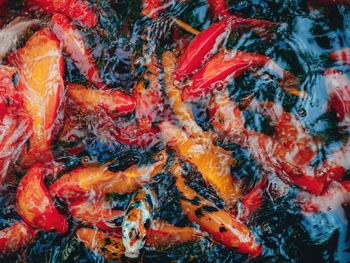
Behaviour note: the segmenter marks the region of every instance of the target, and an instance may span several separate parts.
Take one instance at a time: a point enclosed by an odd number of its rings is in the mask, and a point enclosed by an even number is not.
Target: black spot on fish
[[[224,227],[220,227],[219,230],[221,233],[226,232],[228,230]]]
[[[188,202],[196,206],[199,206],[200,205],[200,201],[201,201],[199,197],[197,196],[196,196],[192,199],[187,199]]]
[[[199,208],[195,210],[195,214],[198,218],[202,218],[200,217],[204,216],[202,212],[202,210],[203,209]]]
[[[146,229],[147,231],[150,227],[150,219],[147,219],[145,223],[144,222],[144,226]]]
[[[111,240],[109,239],[111,238],[107,238],[103,241],[105,241],[105,245],[109,245],[112,244]]]
[[[209,213],[218,211],[219,209],[213,206],[212,206],[205,205],[201,207],[202,210]]]
[[[107,248],[106,247],[102,247],[101,250],[102,252],[106,252],[107,250]]]
[[[27,140],[26,143],[27,151],[29,151],[30,147],[30,140]]]

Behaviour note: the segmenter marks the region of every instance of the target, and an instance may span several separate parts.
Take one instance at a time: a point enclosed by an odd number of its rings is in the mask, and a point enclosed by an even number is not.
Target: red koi
[[[44,182],[45,177],[54,172],[53,169],[45,167],[43,164],[35,164],[28,170],[26,174],[21,180],[18,187],[16,196],[17,200],[17,212],[26,223],[33,227],[47,231],[55,230],[61,234],[64,234],[68,229],[68,219],[56,209],[54,202],[49,195],[47,188]]]
[[[51,20],[51,27],[53,32],[63,45],[64,49],[67,53],[73,60],[76,66],[87,79],[90,82],[100,89],[107,89],[103,81],[102,77],[93,57],[90,51],[87,47],[83,38],[83,37],[77,28],[63,15],[59,14],[55,14]]]
[[[340,207],[344,204],[350,204],[350,196],[349,181],[337,182],[333,181],[326,190],[322,194],[317,196],[308,194],[309,193],[302,192],[298,195],[297,200],[301,208],[305,212],[310,213],[327,212],[336,209]]]
[[[14,223],[10,226],[4,229],[0,230],[0,254],[10,254],[18,251],[33,241],[37,233],[37,230],[35,230],[23,222],[17,222],[15,223]]]
[[[284,70],[279,67],[271,58],[262,55],[239,51],[226,51],[224,50],[215,55],[209,62],[189,79],[187,85],[185,84],[182,95],[182,99],[187,101],[190,100],[194,100],[201,96],[211,93],[215,90],[220,90],[224,88],[228,80],[232,80],[240,75],[252,66],[265,66],[278,74],[282,79],[284,76]],[[288,89],[286,89],[287,93]]]
[[[86,2],[82,0],[29,0],[25,2],[29,6],[50,14],[54,14],[58,13],[63,14],[70,18],[70,19],[75,20],[81,25],[87,28],[90,28],[96,26],[98,21],[98,17],[97,16]]]
[[[199,225],[201,229],[207,232],[214,237],[215,240],[221,243],[230,249],[233,248],[242,253],[246,253],[253,257],[255,257],[262,253],[262,247],[256,243],[252,234],[248,227],[238,221],[225,211],[219,208],[199,195],[192,189],[186,185],[183,175],[183,171],[180,163],[176,162],[172,168],[172,172],[175,177],[176,186],[181,194],[180,204],[184,212],[189,220]]]
[[[209,61],[213,55],[217,52],[220,46],[226,41],[230,34],[232,29],[235,29],[241,27],[256,27],[260,30],[256,32],[262,34],[261,28],[266,28],[271,29],[273,24],[269,21],[250,19],[246,19],[235,16],[227,16],[218,22],[213,24],[201,32],[191,41],[186,50],[180,58],[175,73],[175,79],[177,83],[181,83],[186,78],[192,75],[195,71],[200,69],[202,65]]]
[[[216,53],[219,47],[228,37],[231,31],[231,19],[228,17],[223,19],[217,23],[213,24],[199,34],[193,39],[184,53],[179,59],[175,73],[175,79],[179,84],[187,77],[200,68],[203,64],[209,60],[212,55]]]
[[[336,70],[331,69],[327,69],[324,74],[325,76],[325,84],[329,97],[329,104],[336,112],[339,120],[343,120],[350,117],[350,81],[343,72]]]
[[[27,42],[25,46],[9,57],[10,62],[15,65],[19,74],[18,92],[23,95],[24,107],[31,118],[32,122],[32,129],[33,133],[30,139],[29,149],[25,150],[22,155],[21,166],[28,167],[32,164],[40,161],[44,162],[54,160],[50,150],[53,131],[57,125],[58,109],[60,106],[63,95],[64,86],[63,81],[63,59],[59,41],[48,28],[44,28],[34,34]]]
[[[312,139],[309,143],[310,148],[305,148],[297,142],[287,147],[275,139],[264,134],[253,131],[247,129],[243,129],[238,133],[231,132],[231,129],[225,127],[234,127],[235,123],[227,124],[236,118],[231,117],[227,119],[225,114],[217,115],[221,112],[231,112],[238,108],[233,101],[229,102],[229,97],[225,104],[216,106],[212,105],[209,109],[220,109],[215,111],[210,110],[211,119],[215,120],[221,118],[222,121],[213,121],[212,124],[214,128],[222,138],[228,139],[248,149],[259,162],[265,165],[267,169],[273,168],[276,173],[282,178],[293,183],[310,192],[316,194],[320,194],[323,190],[326,184],[327,178],[327,174],[323,172],[312,171],[311,167],[309,167],[309,162],[315,155],[314,145]],[[280,126],[280,134],[283,134],[283,128],[287,135],[277,137],[280,141],[283,136],[285,145],[289,141],[288,136],[287,127],[290,128],[294,125],[283,127],[283,117]],[[211,104],[220,102],[220,100],[211,99]],[[297,153],[301,152],[300,157]],[[225,125],[220,124],[225,122]],[[308,138],[305,142],[308,142]]]

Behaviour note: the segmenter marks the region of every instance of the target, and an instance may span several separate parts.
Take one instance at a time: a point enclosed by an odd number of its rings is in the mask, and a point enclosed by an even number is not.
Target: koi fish
[[[336,112],[338,117],[341,121],[345,119],[350,117],[350,81],[343,72],[336,70],[331,69],[327,69],[324,74],[325,76],[325,86],[329,96],[329,104]]]
[[[147,235],[146,242],[147,249],[157,250],[161,250],[187,242],[195,241],[199,241],[206,235],[193,227],[180,227],[174,226],[165,222],[155,220],[154,223],[154,227],[150,230],[150,234]],[[125,249],[122,242],[122,238],[113,233],[107,233],[97,230],[86,228],[80,228],[76,233],[79,240],[83,242],[86,247],[93,251],[95,251],[99,254],[104,256],[108,260],[118,260],[124,255]]]
[[[83,110],[93,112],[99,109],[103,110],[108,114],[116,116],[133,112],[135,108],[135,102],[133,98],[124,93],[117,90],[98,90],[86,87],[82,85],[78,84],[67,84],[67,94],[68,98],[74,101],[78,107],[82,108]]]
[[[153,157],[154,163],[140,166],[135,165],[130,167],[124,171],[114,172],[109,171],[106,165],[99,167],[83,167],[77,168],[61,177],[51,185],[50,190],[51,195],[66,199],[73,199],[75,200],[80,199],[85,200],[88,196],[89,193],[94,192],[98,195],[104,195],[108,193],[117,193],[122,194],[131,193],[139,189],[141,186],[152,182],[153,178],[162,171],[167,161],[168,157],[167,153],[165,151],[161,151]]]
[[[23,17],[20,17],[16,18],[0,30],[0,38],[1,42],[0,51],[0,62],[4,59],[7,54],[14,49],[23,35],[30,29],[36,27],[40,24],[41,21],[37,19],[31,19]]]
[[[87,79],[90,82],[100,89],[107,89],[103,81],[102,77],[93,57],[90,51],[87,47],[83,38],[83,37],[79,31],[64,15],[60,14],[55,14],[51,20],[51,28],[53,32],[63,45],[64,49],[67,53],[73,60],[75,64],[80,71]]]
[[[125,249],[121,238],[114,234],[108,233],[108,234],[101,231],[96,230],[87,228],[81,228],[77,230],[76,234],[78,238],[88,249],[104,256],[108,260],[120,260],[124,253]]]
[[[239,51],[229,51],[223,50],[217,54],[197,72],[189,79],[183,90],[182,97],[183,100],[194,100],[201,96],[211,93],[215,90],[222,90],[228,81],[237,77],[253,66],[260,66],[265,67],[278,74],[282,80],[285,76],[295,79],[295,83],[292,85],[293,81],[289,81],[283,80],[283,83],[289,83],[284,88],[287,93],[292,89],[291,93],[294,94],[295,88],[298,84],[297,78],[290,73],[286,74],[284,70],[275,62],[270,58],[262,55]]]
[[[65,15],[71,19],[76,21],[82,26],[89,28],[96,26],[98,21],[98,17],[97,16],[86,2],[82,0],[29,0],[25,2],[28,6],[50,14],[54,14],[59,13]]]
[[[26,223],[19,221],[4,229],[0,230],[0,254],[10,254],[20,250],[21,249],[32,242],[35,238],[37,231],[26,224]]]
[[[51,198],[44,182],[45,177],[53,173],[53,169],[45,167],[43,164],[35,164],[28,170],[26,174],[21,180],[18,186],[16,194],[17,204],[17,212],[26,223],[32,227],[49,231],[54,230],[63,235],[68,229],[68,220],[65,215],[61,214],[54,205],[54,202]]]
[[[234,102],[228,99],[222,100],[211,99],[211,103],[216,103],[225,100],[225,104],[215,106],[211,105],[210,110],[210,115],[212,120],[216,120],[220,118],[223,121],[211,121],[214,128],[221,137],[231,141],[249,150],[256,159],[268,169],[272,169],[283,179],[289,181],[310,192],[316,194],[320,194],[326,185],[328,176],[326,171],[322,169],[314,171],[309,166],[309,162],[315,155],[315,151],[312,146],[312,141],[310,143],[310,148],[304,148],[303,143],[298,144],[298,141],[294,144],[288,145],[289,139],[289,128],[293,128],[291,130],[294,139],[298,138],[299,129],[295,129],[294,125],[286,125],[288,118],[283,117],[279,126],[280,130],[278,140],[283,140],[281,143],[275,139],[264,134],[247,129],[242,128],[238,134],[231,131],[229,127],[235,127],[236,119],[232,113],[228,119],[223,112],[233,112],[237,107]],[[305,142],[311,139],[306,136],[304,130],[304,136]],[[224,92],[220,96],[226,96]],[[228,124],[233,120],[235,122]],[[297,154],[300,150],[300,156]],[[237,120],[240,121],[239,115]],[[290,118],[292,116],[287,114]],[[236,110],[238,114],[240,113]],[[284,144],[288,146],[287,148]]]
[[[64,86],[63,81],[63,59],[59,41],[57,39],[47,27],[37,32],[27,41],[25,46],[9,56],[9,60],[18,69],[19,77],[18,92],[23,95],[24,107],[30,116],[32,121],[32,129],[33,133],[29,141],[29,147],[22,154],[21,167],[28,167],[32,164],[40,161],[44,162],[53,160],[52,152],[50,152],[53,130],[57,124],[58,110],[60,106],[63,95]]]
[[[261,245],[257,244],[250,230],[245,225],[233,218],[230,214],[216,206],[199,195],[186,184],[183,175],[183,171],[180,163],[176,162],[172,168],[172,172],[175,178],[175,184],[181,195],[180,204],[183,211],[190,221],[199,225],[202,230],[208,232],[217,241],[221,243],[230,249],[237,249],[238,252],[249,254],[251,257],[255,257],[261,254],[262,249]]]
[[[176,151],[182,158],[192,164],[200,172],[207,184],[213,187],[216,192],[225,202],[228,207],[232,207],[240,194],[239,188],[237,183],[232,176],[230,168],[235,162],[235,161],[228,152],[221,148],[200,139],[190,138],[178,127],[168,122],[162,122],[159,126],[163,136],[163,138],[169,147]]]
[[[226,42],[231,32],[231,30],[240,27],[254,27],[261,28],[256,32],[262,34],[261,27],[268,28],[272,27],[273,23],[262,20],[246,19],[235,16],[223,17],[219,22],[213,24],[198,34],[191,42],[179,60],[175,73],[176,86],[183,82],[186,77],[190,77],[192,74],[201,69],[202,66],[211,59],[213,55],[217,53],[218,49]],[[255,57],[250,60],[255,60]]]
[[[68,207],[69,211],[73,216],[75,218],[84,223],[89,225],[98,227],[100,229],[108,231],[115,231],[117,227],[113,222],[115,220],[124,216],[125,211],[113,209],[110,203],[105,198],[101,198],[97,199],[93,198],[93,200],[79,201],[72,201],[68,203]]]
[[[231,31],[231,21],[229,17],[227,17],[218,22],[213,24],[199,34],[193,39],[184,53],[179,59],[175,72],[175,78],[176,84],[180,84],[185,78],[191,75],[194,71],[199,69],[202,65],[208,61],[212,55],[213,55],[217,52],[220,45],[226,41]]]
[[[152,224],[152,216],[154,208],[156,204],[155,195],[151,189],[144,188],[135,193],[135,194],[130,202],[129,206],[123,220],[122,227],[122,238],[125,249],[125,255],[131,258],[135,258],[139,256],[140,251],[144,246]]]

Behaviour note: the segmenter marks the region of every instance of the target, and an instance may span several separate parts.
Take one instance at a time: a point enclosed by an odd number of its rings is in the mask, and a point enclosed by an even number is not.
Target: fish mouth
[[[137,252],[129,251],[125,251],[125,256],[129,258],[135,258],[139,257],[139,253]]]

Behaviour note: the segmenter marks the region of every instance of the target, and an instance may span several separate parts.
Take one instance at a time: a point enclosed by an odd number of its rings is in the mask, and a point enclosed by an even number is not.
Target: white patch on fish
[[[37,19],[31,19],[22,17],[18,17],[5,26],[4,28],[0,30],[0,63],[6,55],[15,48],[19,40],[28,29],[33,27],[36,26],[40,25],[41,21]]]

